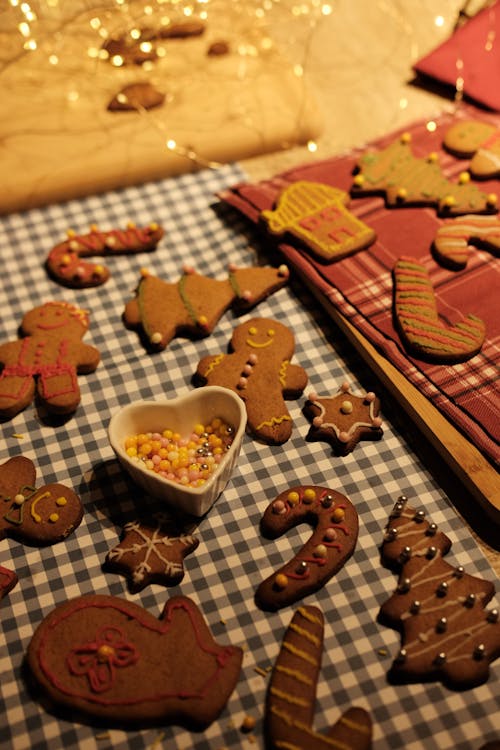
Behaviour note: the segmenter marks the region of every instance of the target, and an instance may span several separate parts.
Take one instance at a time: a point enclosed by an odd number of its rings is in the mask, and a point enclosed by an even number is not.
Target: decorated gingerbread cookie
[[[124,313],[124,319],[126,326],[139,331],[147,348],[162,351],[175,336],[198,338],[208,336],[214,329],[221,316],[231,307],[238,313],[246,312],[287,283],[289,275],[288,268],[283,265],[276,269],[268,267],[238,268],[231,263],[227,280],[217,280],[197,274],[193,268],[186,266],[180,279],[175,283],[166,282],[146,272],[142,275],[135,298],[127,303]]]
[[[351,707],[323,734],[313,729],[317,682],[321,665],[324,633],[324,616],[316,606],[302,606],[297,609],[285,633],[280,651],[273,668],[267,692],[265,710],[265,727],[266,747],[293,750],[303,748],[309,750],[369,750],[372,746],[372,722],[369,713],[359,707]]]
[[[0,600],[4,598],[16,585],[18,581],[18,578],[16,573],[0,565]]]
[[[477,120],[464,120],[456,123],[449,128],[445,134],[443,141],[445,147],[452,153],[463,158],[470,158],[469,170],[476,179],[488,179],[500,176],[500,129],[492,124]]]
[[[325,440],[331,444],[336,455],[344,456],[351,452],[360,440],[379,440],[382,436],[382,421],[379,416],[380,402],[373,392],[369,392],[362,395],[356,395],[351,392],[348,383],[343,383],[338,393],[334,396],[321,397],[312,391],[309,395],[303,411],[312,423],[308,436],[309,440]]]
[[[282,444],[288,440],[292,431],[292,420],[284,399],[299,398],[307,383],[307,374],[302,367],[290,363],[295,347],[293,334],[285,325],[273,319],[253,318],[235,328],[230,343],[230,353],[204,357],[199,363],[195,375],[195,381],[204,385],[218,385],[231,389],[245,401],[248,429],[254,436],[270,444]]]
[[[275,209],[262,211],[262,217],[272,234],[281,236],[288,234],[297,239],[322,261],[331,262],[339,260],[372,244],[376,238],[375,232],[350,212],[347,207],[350,201],[349,195],[345,191],[325,184],[306,181],[298,181],[285,188],[280,195]]]
[[[457,218],[447,220],[438,228],[433,245],[433,252],[439,263],[445,267],[455,270],[460,270],[466,267],[473,246],[490,252],[495,255],[499,255],[500,247],[500,221],[498,216],[465,215]]]
[[[261,583],[256,591],[255,600],[260,608],[269,611],[274,611],[292,604],[319,589],[338,572],[354,551],[358,535],[358,515],[352,503],[342,494],[326,487],[310,486],[299,486],[284,491],[268,506],[261,520],[261,531],[266,538],[276,539],[298,524],[307,523],[313,527],[313,533],[301,550],[288,562]]]
[[[51,484],[35,487],[36,470],[32,460],[22,456],[15,456],[0,465],[0,540],[8,537],[27,545],[40,546],[49,545],[63,540],[77,528],[83,516],[83,507],[79,498],[71,489],[61,484]]]
[[[415,356],[424,360],[453,364],[470,359],[480,351],[485,338],[485,326],[482,320],[473,314],[468,314],[453,325],[448,326],[439,318],[434,291],[426,267],[413,258],[405,257],[398,260],[393,270],[394,282],[394,314],[401,338],[406,348]]]
[[[238,679],[242,660],[242,650],[237,647],[217,644],[196,604],[186,597],[174,597],[168,600],[159,621],[141,607],[126,600],[110,596],[88,595],[71,600],[55,608],[37,628],[28,647],[27,660],[32,677],[46,700],[58,707],[67,709],[74,715],[110,725],[144,726],[174,724],[195,730],[206,729],[222,711]]]
[[[68,230],[67,239],[54,247],[49,254],[46,260],[46,267],[51,277],[63,286],[74,288],[86,288],[99,286],[105,283],[110,276],[109,269],[101,263],[92,263],[81,259],[96,256],[124,255],[154,250],[165,232],[157,223],[151,223],[148,227],[140,228],[131,222],[125,230],[100,231],[96,225],[92,225],[90,232],[84,235],[78,235],[72,230]]]
[[[443,176],[435,154],[431,154],[426,158],[415,158],[411,150],[411,135],[407,132],[380,152],[366,152],[359,160],[351,192],[353,196],[376,194],[384,194],[388,206],[435,206],[439,214],[448,215],[455,215],[467,213],[494,213],[497,209],[497,195],[482,193],[470,180],[470,175],[465,172],[461,174],[458,183],[453,183]]]
[[[152,582],[168,586],[174,585],[180,582],[184,576],[183,559],[196,549],[199,543],[198,539],[191,535],[183,533],[173,518],[166,513],[157,514],[149,521],[134,521],[125,525],[120,543],[108,552],[106,559],[107,570],[126,574],[131,592],[139,592]]]
[[[0,345],[0,364],[4,365],[0,378],[0,418],[11,418],[26,407],[33,399],[36,391],[41,404],[50,412],[56,414],[70,414],[76,410],[80,401],[80,391],[76,375],[93,372],[97,368],[100,358],[98,350],[83,343],[82,339],[89,327],[88,313],[66,302],[52,301],[37,307],[25,314],[21,326],[23,338]]]
[[[417,511],[408,505],[406,496],[401,496],[392,511],[386,529],[381,552],[383,563],[399,573],[398,586],[390,598],[382,604],[379,615],[381,622],[400,631],[402,635],[401,650],[392,665],[389,676],[395,682],[409,682],[439,680],[453,689],[471,688],[485,682],[489,675],[489,666],[500,654],[500,623],[497,609],[485,610],[495,592],[494,584],[466,573],[461,566],[454,566],[443,559],[451,547],[451,540],[425,517],[425,511]]]

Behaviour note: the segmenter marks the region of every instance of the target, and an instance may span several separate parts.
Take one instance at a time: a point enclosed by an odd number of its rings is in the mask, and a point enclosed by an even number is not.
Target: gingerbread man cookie
[[[17,456],[7,460],[4,464],[0,465],[0,540],[9,537],[27,545],[42,546],[53,544],[63,540],[77,528],[83,516],[83,507],[79,498],[70,488],[60,484],[50,484],[35,488],[36,469],[32,461],[24,456]]]
[[[31,674],[48,702],[94,723],[96,719],[111,725],[143,726],[173,724],[197,731],[205,729],[216,719],[226,704],[238,680],[243,654],[241,647],[220,645],[215,641],[201,612],[192,600],[180,596],[169,598],[159,620],[137,604],[112,596],[89,595],[76,598],[56,607],[39,625],[28,647],[27,661]]]
[[[457,122],[449,128],[445,134],[443,141],[444,146],[452,153],[463,158],[471,158],[469,170],[476,179],[488,179],[500,176],[500,129],[492,124],[477,120],[466,120]]]
[[[204,385],[218,385],[231,389],[245,401],[249,431],[256,437],[270,444],[282,444],[288,440],[292,431],[292,419],[283,399],[298,398],[306,386],[308,378],[304,368],[290,363],[295,347],[293,334],[287,327],[273,319],[253,318],[235,328],[230,343],[230,353],[204,357],[198,365],[194,380]]]
[[[351,452],[360,440],[379,440],[382,436],[382,421],[379,415],[380,401],[372,391],[362,395],[352,394],[348,383],[343,383],[339,391],[335,396],[327,397],[320,397],[314,392],[309,393],[304,409],[305,414],[312,422],[308,437],[311,440],[327,440],[332,446],[336,455],[344,456]]]
[[[261,530],[264,536],[271,539],[276,539],[298,524],[309,523],[314,529],[313,534],[299,552],[288,562],[259,585],[255,596],[256,602],[262,610],[274,611],[289,605],[321,588],[345,563],[354,552],[359,528],[357,512],[349,499],[340,493],[325,487],[311,486],[299,486],[284,491],[268,506],[261,520]]]
[[[471,246],[486,250],[498,256],[500,252],[500,219],[496,216],[465,215],[460,217],[446,220],[437,230],[433,245],[433,252],[439,263],[445,267],[455,270],[460,270],[466,267],[472,248]]]
[[[450,564],[443,559],[451,547],[451,540],[426,518],[423,510],[416,511],[408,505],[406,496],[401,496],[395,505],[386,528],[381,553],[383,563],[399,573],[398,585],[392,596],[381,605],[379,621],[402,632],[401,650],[392,665],[389,676],[392,681],[399,683],[439,680],[453,689],[466,689],[482,684],[488,679],[490,663],[500,656],[500,625],[498,609],[485,610],[495,591],[493,583],[466,573],[463,567]]]
[[[376,239],[376,233],[347,209],[350,199],[349,194],[342,190],[325,184],[306,181],[297,181],[289,186],[280,194],[276,208],[262,211],[262,217],[272,234],[279,235],[290,234],[308,247],[313,254],[321,260],[332,263],[371,245]]]
[[[100,231],[96,225],[92,225],[90,233],[83,235],[78,235],[72,230],[68,230],[68,239],[54,247],[49,254],[46,261],[46,267],[51,277],[64,286],[72,288],[87,288],[94,287],[104,284],[110,276],[109,270],[106,266],[83,261],[82,258],[98,255],[106,256],[136,253],[154,250],[165,232],[157,223],[151,223],[148,227],[140,228],[130,222],[125,230]]]
[[[321,664],[324,634],[324,616],[316,606],[301,606],[295,612],[283,638],[283,642],[272,672],[266,697],[265,716],[265,727],[266,747],[287,750],[369,750],[372,746],[372,721],[369,713],[362,708],[353,706],[347,709],[333,726],[324,733],[316,732],[313,727],[317,683]]]
[[[426,158],[416,158],[411,151],[411,135],[405,132],[400,138],[379,152],[366,152],[359,160],[351,192],[353,196],[376,194],[384,194],[387,205],[392,207],[405,206],[435,206],[439,214],[454,215],[469,213],[492,213],[497,211],[497,194],[486,194],[479,191],[476,185],[472,184],[468,173],[462,173],[457,183],[447,180],[443,175],[434,152]]]
[[[159,513],[150,521],[134,521],[125,525],[123,537],[119,544],[108,552],[106,559],[106,566],[108,570],[124,573],[128,577],[130,591],[134,593],[141,591],[150,583],[158,583],[171,586],[180,582],[184,576],[183,559],[197,548],[199,543],[198,539],[191,535],[182,533],[174,520],[167,513]]]
[[[284,264],[277,269],[266,267],[237,268],[233,263],[228,266],[228,278],[223,280],[212,279],[198,274],[191,266],[185,266],[181,278],[175,283],[166,282],[144,271],[135,298],[127,303],[124,313],[124,320],[127,327],[139,331],[147,348],[157,351],[164,349],[175,336],[185,336],[198,339],[207,336],[212,332],[223,313],[231,306],[237,314],[247,311],[288,282],[289,270]]]
[[[0,378],[0,418],[11,418],[26,407],[33,399],[36,391],[42,405],[50,412],[56,414],[69,414],[76,410],[80,401],[80,391],[76,375],[93,372],[99,364],[100,356],[97,349],[82,343],[82,339],[89,327],[87,312],[65,302],[52,301],[37,307],[25,314],[20,328],[25,338],[0,345],[0,364],[4,365]]]

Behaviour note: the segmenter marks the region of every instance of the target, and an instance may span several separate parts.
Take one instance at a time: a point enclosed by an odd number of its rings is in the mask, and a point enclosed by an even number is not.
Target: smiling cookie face
[[[266,357],[275,357],[279,359],[289,359],[294,348],[294,340],[291,331],[276,320],[263,318],[254,318],[236,328],[231,341],[232,349],[236,351],[245,349],[253,351],[258,357],[260,352]]]
[[[54,302],[48,302],[29,311],[24,317],[22,323],[22,328],[25,333],[29,335],[34,335],[38,333],[43,333],[47,334],[73,331],[78,332],[79,336],[88,329],[88,317],[86,312],[71,305],[65,302],[52,301]]]

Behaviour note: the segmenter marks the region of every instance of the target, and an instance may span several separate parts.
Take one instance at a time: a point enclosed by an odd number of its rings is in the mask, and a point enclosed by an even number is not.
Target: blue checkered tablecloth
[[[117,543],[122,526],[147,505],[158,507],[128,480],[119,466],[106,438],[110,414],[134,399],[166,399],[188,391],[200,357],[225,350],[236,321],[230,311],[224,315],[212,336],[197,342],[176,338],[163,353],[146,355],[136,333],[125,329],[121,317],[125,302],[132,297],[142,265],[164,279],[176,280],[186,262],[203,274],[224,279],[229,261],[246,266],[263,260],[259,248],[249,244],[239,217],[214,210],[214,193],[246,178],[239,167],[229,166],[215,172],[207,171],[1,218],[0,223],[1,291],[0,341],[14,340],[24,312],[50,299],[63,299],[91,310],[91,328],[84,341],[100,349],[102,360],[96,372],[79,378],[83,398],[76,414],[57,426],[44,422],[33,404],[12,420],[1,424],[0,461],[21,453],[35,461],[39,481],[72,484],[85,506],[84,520],[74,534],[62,543],[45,549],[29,548],[7,539],[0,543],[0,564],[17,571],[19,583],[0,605],[0,746],[7,749],[77,748],[105,750],[126,748],[218,750],[251,747],[263,748],[262,723],[268,669],[273,663],[293,611],[290,607],[272,615],[258,610],[252,600],[259,581],[288,559],[310,532],[303,526],[274,542],[263,540],[259,532],[260,515],[271,500],[290,485],[309,483],[329,486],[349,496],[360,516],[360,534],[355,554],[325,588],[306,600],[321,607],[326,618],[325,647],[317,696],[316,729],[325,728],[353,703],[369,709],[374,723],[374,750],[478,750],[483,743],[499,735],[500,663],[493,664],[489,683],[461,694],[437,684],[390,686],[385,676],[399,645],[399,634],[375,622],[380,605],[395,589],[396,576],[380,565],[379,548],[388,515],[398,495],[405,493],[415,507],[422,507],[453,542],[447,559],[484,578],[494,579],[494,573],[442,490],[406,443],[403,435],[386,418],[382,442],[362,442],[346,458],[334,458],[327,443],[305,442],[309,426],[301,411],[305,399],[288,402],[296,426],[291,440],[283,446],[264,446],[246,436],[232,480],[206,517],[197,526],[200,547],[185,560],[186,575],[180,585],[169,589],[154,584],[135,596],[128,593],[125,578],[101,570],[107,551]],[[23,658],[34,629],[53,607],[71,598],[90,593],[111,594],[133,600],[158,616],[170,594],[183,593],[198,603],[218,642],[241,645],[245,651],[240,679],[222,715],[205,733],[197,734],[170,726],[139,731],[106,730],[51,716],[31,697],[24,679]],[[349,380],[355,389],[377,390],[377,382],[362,363],[353,359],[331,322],[293,278],[290,285],[261,304],[251,315],[276,318],[292,328],[296,337],[295,362],[307,368],[310,389],[324,394],[336,390],[342,381]],[[129,219],[140,225],[158,220],[166,234],[155,253],[110,259],[112,278],[101,288],[77,291],[62,288],[47,277],[43,263],[48,250],[63,238],[68,226],[83,234],[93,222],[104,228],[123,227]],[[251,737],[239,731],[246,714],[257,720]]]

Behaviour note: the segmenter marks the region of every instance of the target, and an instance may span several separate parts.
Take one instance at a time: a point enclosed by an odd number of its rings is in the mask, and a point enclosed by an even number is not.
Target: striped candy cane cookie
[[[295,612],[286,632],[271,677],[267,693],[265,719],[266,747],[287,750],[325,750],[329,748],[339,750],[369,750],[372,745],[372,727],[370,715],[362,708],[350,707],[325,734],[317,733],[312,727],[314,713],[317,681],[321,662],[321,655],[323,644],[324,622],[322,612],[314,606],[304,606]]]
[[[478,215],[465,215],[456,219],[446,220],[437,231],[433,246],[434,253],[437,259],[443,266],[458,270],[466,267],[472,246],[487,250],[497,255],[500,248],[500,221],[498,216]]]
[[[480,351],[485,337],[485,326],[482,320],[470,313],[453,325],[448,326],[439,319],[434,290],[425,267],[414,258],[404,257],[398,260],[393,271],[395,287],[394,294],[394,311],[402,341],[415,356],[441,363],[456,363],[468,360]]]

